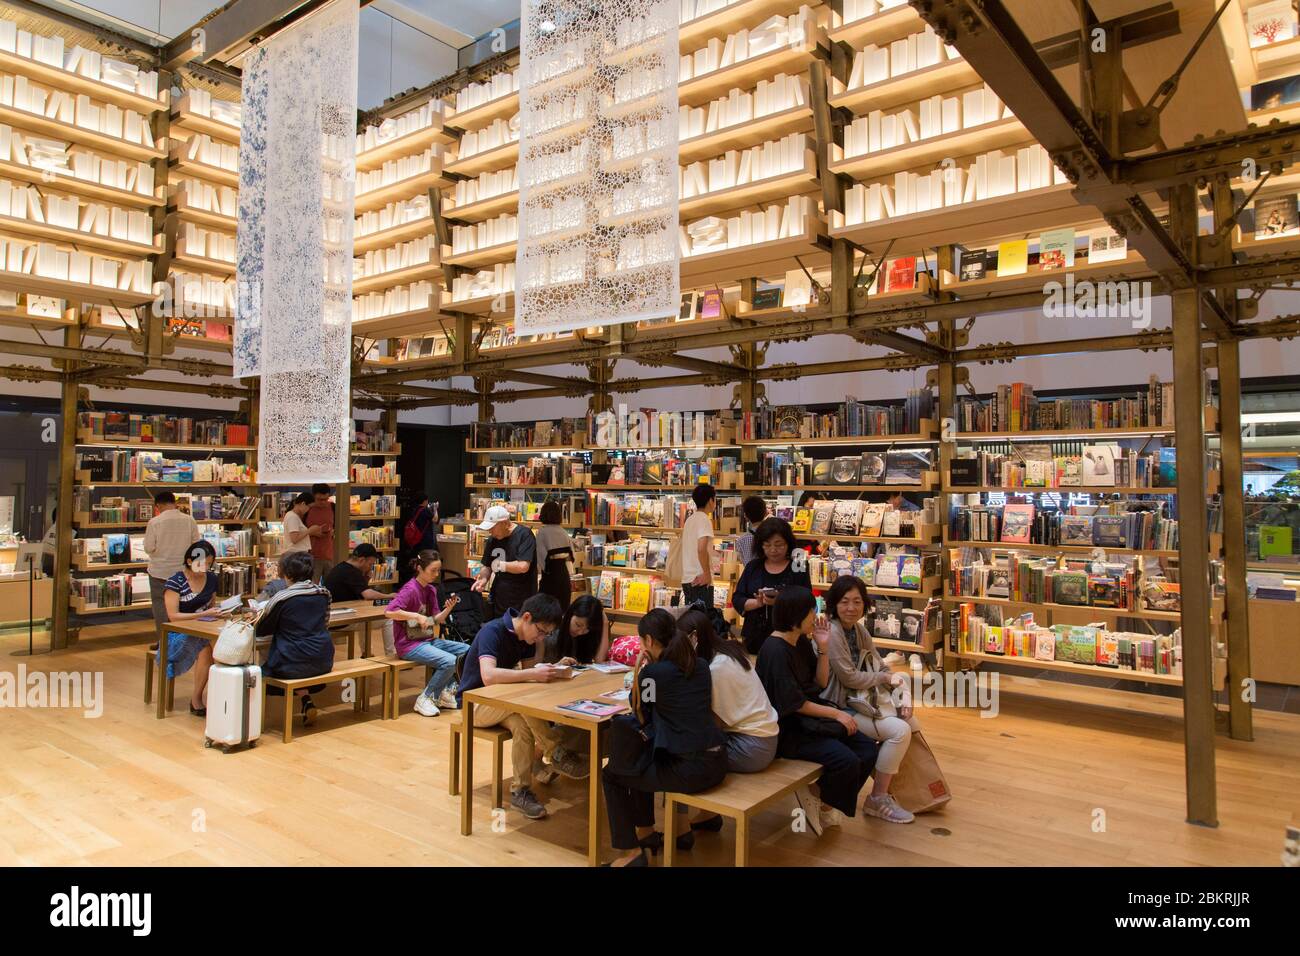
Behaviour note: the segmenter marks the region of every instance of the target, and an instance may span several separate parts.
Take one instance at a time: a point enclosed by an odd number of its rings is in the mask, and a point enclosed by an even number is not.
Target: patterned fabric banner
[[[259,480],[267,483],[346,482],[350,420],[351,277],[353,246],[358,26],[358,5],[352,0],[338,0],[270,39],[247,55],[244,68],[237,248],[239,305],[234,334],[235,376],[261,376],[261,418],[259,430]]]
[[[678,0],[524,0],[521,33],[520,97],[519,228],[516,263],[516,331],[520,334],[558,331],[668,317],[677,314],[680,288],[678,232]]]

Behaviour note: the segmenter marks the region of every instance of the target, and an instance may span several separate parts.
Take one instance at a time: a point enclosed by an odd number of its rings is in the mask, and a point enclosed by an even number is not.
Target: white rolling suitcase
[[[242,746],[254,747],[262,729],[262,675],[259,665],[232,666],[213,663],[209,672],[205,740],[205,747],[220,746],[225,754]]]

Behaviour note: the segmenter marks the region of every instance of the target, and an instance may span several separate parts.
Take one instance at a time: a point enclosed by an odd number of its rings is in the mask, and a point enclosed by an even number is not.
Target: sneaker
[[[421,693],[415,704],[415,712],[421,715],[429,717],[435,717],[439,715],[439,709],[432,699]]]
[[[803,810],[805,819],[809,828],[818,836],[822,835],[823,830],[822,819],[823,806],[819,798],[813,794],[808,787],[798,787],[794,794],[799,807]]]
[[[558,774],[556,770],[547,764],[540,758],[534,760],[532,771],[532,779],[539,784],[548,784],[552,782]]]
[[[304,726],[309,726],[314,722],[318,714],[317,708],[309,695],[304,695],[302,699],[302,714]]]
[[[819,818],[819,822],[823,830],[830,828],[841,826],[844,816],[841,812],[834,808],[823,805],[820,812]]]
[[[511,805],[529,819],[541,819],[547,816],[546,808],[528,788],[511,791]]]
[[[881,795],[869,795],[864,802],[863,810],[866,815],[880,818],[888,822],[904,824],[913,822],[915,818],[913,814],[900,806],[892,795],[888,794]]]
[[[450,687],[443,690],[437,700],[437,706],[443,710],[459,710],[461,706],[457,700],[454,692]]]
[[[570,779],[584,779],[589,776],[590,770],[588,763],[574,752],[558,746],[550,757],[549,764],[561,774]]]

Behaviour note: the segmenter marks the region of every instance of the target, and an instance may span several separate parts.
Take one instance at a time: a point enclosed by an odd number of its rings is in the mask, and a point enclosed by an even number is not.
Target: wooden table
[[[160,676],[156,718],[162,719],[167,716],[166,671],[168,664],[168,643],[166,639],[167,632],[174,632],[202,638],[209,641],[215,641],[228,618],[205,620],[197,618],[179,622],[169,622],[160,630],[158,663]],[[371,626],[377,620],[384,620],[386,607],[374,605],[370,600],[353,601],[332,603],[331,609],[350,608],[355,612],[338,616],[331,615],[328,626],[330,630],[349,629],[349,658],[353,657],[354,648],[352,631],[359,625],[364,627],[362,657],[368,657],[370,653]]]
[[[608,674],[586,669],[572,678],[548,683],[520,683],[500,684],[463,693],[463,738],[466,742],[461,767],[461,831],[464,836],[472,834],[473,768],[473,717],[476,703],[585,730],[590,734],[589,756],[588,865],[597,865],[600,845],[599,831],[602,803],[601,773],[602,731],[608,724],[610,717],[594,717],[560,709],[558,705],[584,698],[594,698],[623,686],[625,673]]]

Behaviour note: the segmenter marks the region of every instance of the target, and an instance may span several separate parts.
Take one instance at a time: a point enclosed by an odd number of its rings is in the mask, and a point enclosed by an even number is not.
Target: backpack
[[[403,542],[408,549],[414,549],[419,546],[424,537],[424,531],[417,525],[416,520],[421,512],[427,510],[422,508],[413,515],[408,521],[403,531]]]
[[[443,626],[443,638],[470,644],[486,621],[486,605],[480,592],[472,591],[473,579],[451,572],[444,571],[442,579],[435,585],[441,606],[445,606],[447,599],[455,594],[460,601],[448,616]]]

